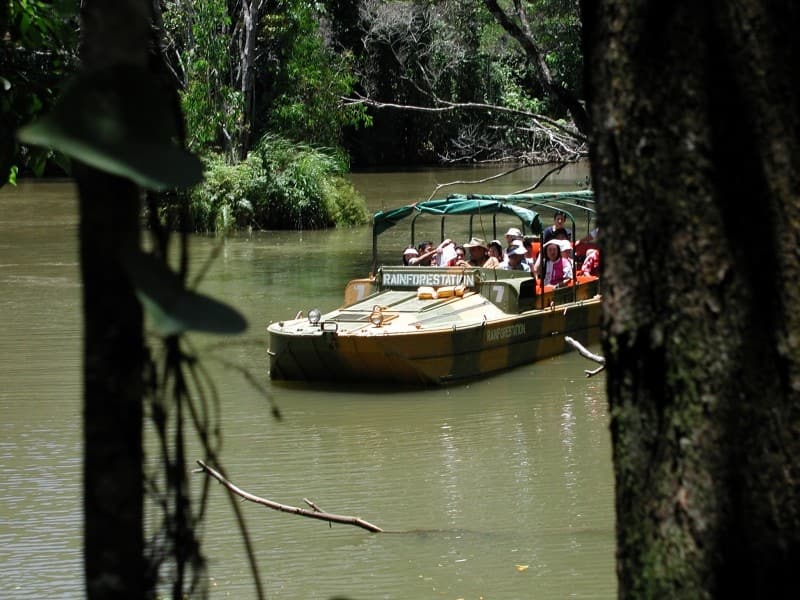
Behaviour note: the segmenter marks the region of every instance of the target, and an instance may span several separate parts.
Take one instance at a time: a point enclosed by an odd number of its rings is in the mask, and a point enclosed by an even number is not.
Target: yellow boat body
[[[281,380],[329,381],[373,381],[420,385],[435,385],[479,377],[560,354],[571,348],[563,339],[568,335],[586,345],[599,341],[601,305],[597,278],[590,278],[567,288],[540,290],[529,273],[482,269],[419,267],[391,267],[382,269],[374,278],[354,280],[346,286],[344,305],[312,323],[307,317],[273,323],[268,328],[271,378]]]

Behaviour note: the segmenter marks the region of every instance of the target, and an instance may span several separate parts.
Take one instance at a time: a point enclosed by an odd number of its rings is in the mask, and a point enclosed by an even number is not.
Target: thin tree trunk
[[[78,168],[77,175],[80,197],[80,249],[83,290],[84,338],[84,553],[88,598],[142,598],[146,589],[144,560],[142,446],[142,312],[120,262],[120,253],[139,246],[139,204],[137,190],[133,184],[88,168]]]
[[[800,162],[800,86],[794,69],[800,59],[797,32],[800,14],[797,4],[749,0],[732,3],[582,0],[587,88],[593,133],[592,174],[600,212],[604,258],[605,353],[615,466],[619,587],[620,598],[786,597],[797,592],[795,570],[800,561],[800,321],[798,313],[800,262],[797,251],[800,234],[800,185],[796,167]]]
[[[573,90],[569,89],[561,82],[555,80],[529,25],[524,3],[515,2],[517,20],[512,19],[506,11],[502,8],[497,0],[484,0],[484,4],[507,33],[516,39],[522,48],[530,62],[534,65],[539,83],[547,93],[561,104],[569,113],[579,132],[586,134],[590,128],[589,116],[584,106]]]
[[[246,156],[249,148],[253,114],[254,98],[254,87],[252,75],[255,58],[255,47],[260,3],[256,0],[242,0],[241,11],[243,23],[243,41],[240,54],[241,85],[240,90],[242,94],[243,104],[236,152],[238,160],[243,160]]]
[[[140,247],[140,201],[138,188],[132,182],[77,164],[75,174],[80,196],[80,255],[83,286],[84,348],[84,560],[88,599],[142,598],[152,592],[152,582],[147,579],[144,555],[142,449],[142,370],[143,360],[142,311],[121,262],[122,255]],[[84,69],[100,68],[119,63],[146,64],[150,18],[150,0],[85,0],[81,10],[82,60]]]

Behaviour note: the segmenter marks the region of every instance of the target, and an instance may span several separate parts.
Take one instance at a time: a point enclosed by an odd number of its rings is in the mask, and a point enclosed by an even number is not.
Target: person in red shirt
[[[579,272],[580,275],[599,276],[600,262],[600,251],[596,248],[591,248],[587,250]]]

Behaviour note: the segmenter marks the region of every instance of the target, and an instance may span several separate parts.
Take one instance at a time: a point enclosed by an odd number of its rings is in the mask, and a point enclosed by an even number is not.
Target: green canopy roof
[[[454,195],[447,198],[425,201],[385,211],[379,211],[373,216],[374,236],[379,235],[409,216],[416,216],[422,214],[427,214],[439,216],[452,215],[481,215],[501,213],[516,216],[532,231],[538,232],[542,229],[538,213],[530,209],[506,201],[506,196],[472,196]]]
[[[478,200],[485,199],[501,199],[505,202],[518,206],[535,210],[544,209],[548,211],[560,210],[566,213],[570,219],[576,220],[576,214],[595,213],[594,191],[590,190],[578,190],[576,191],[552,192],[544,192],[528,194],[518,194],[498,196],[494,195],[471,194],[467,196],[455,195],[449,197],[454,198],[458,197]]]

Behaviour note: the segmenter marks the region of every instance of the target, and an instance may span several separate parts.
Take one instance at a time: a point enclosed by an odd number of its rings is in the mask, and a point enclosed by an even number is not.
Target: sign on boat
[[[378,381],[420,385],[435,385],[479,377],[563,353],[571,347],[564,340],[567,335],[586,345],[598,342],[601,302],[598,277],[576,275],[563,286],[548,286],[527,272],[464,266],[408,266],[379,264],[378,241],[381,234],[402,223],[408,226],[412,245],[421,219],[438,220],[440,239],[454,238],[453,229],[472,237],[477,223],[486,231],[488,219],[494,239],[503,234],[509,221],[526,235],[541,236],[543,229],[540,214],[565,213],[572,225],[572,240],[577,239],[577,223],[586,223],[587,230],[594,217],[594,199],[591,191],[512,195],[455,195],[378,212],[373,217],[373,267],[368,277],[351,281],[345,287],[343,306],[324,314],[314,308],[299,318],[269,324],[270,377],[279,380],[328,381]]]

